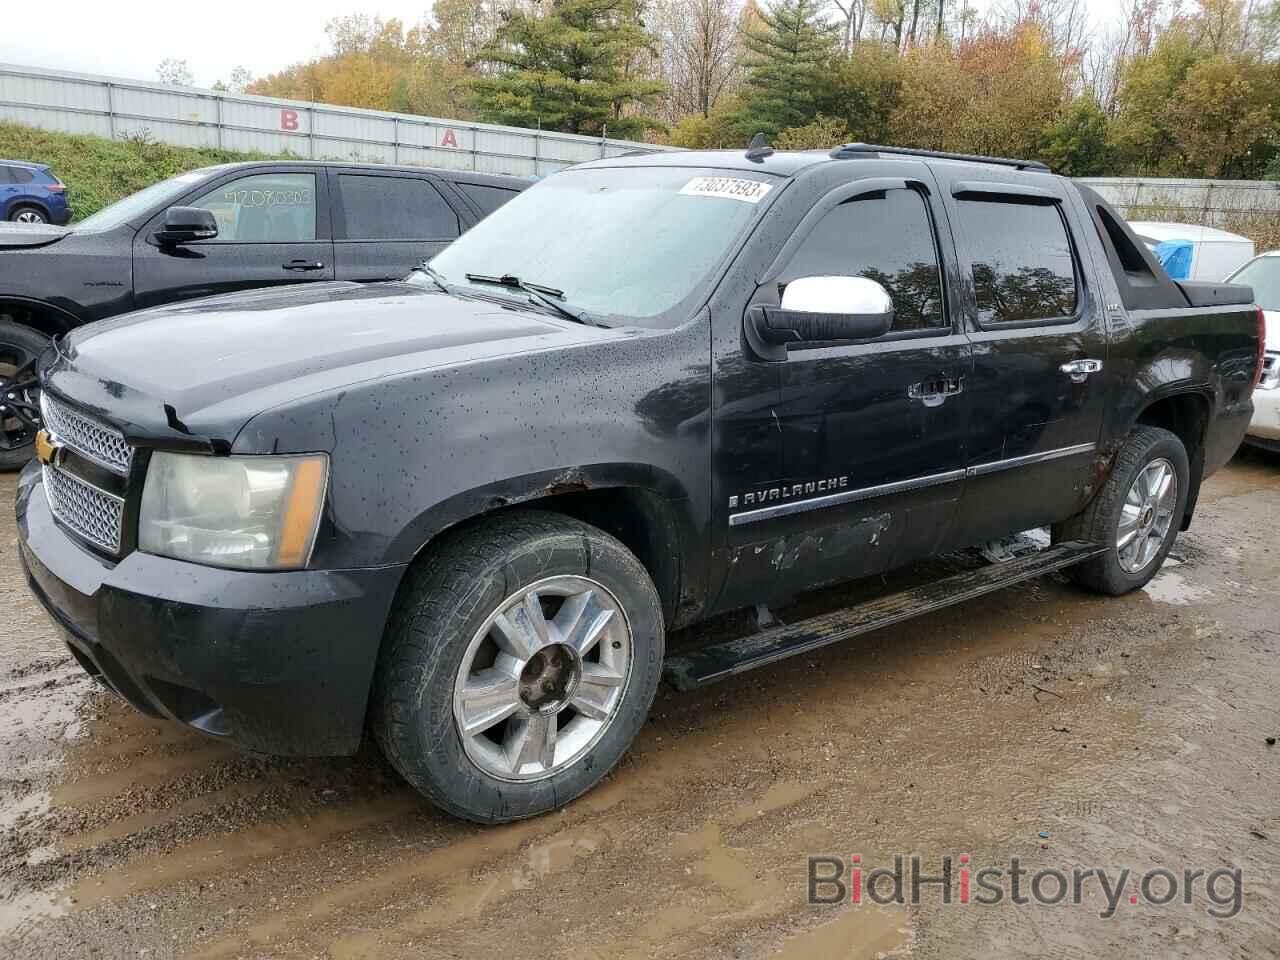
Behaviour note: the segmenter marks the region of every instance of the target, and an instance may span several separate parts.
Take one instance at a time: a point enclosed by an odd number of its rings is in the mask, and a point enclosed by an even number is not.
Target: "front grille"
[[[78,535],[98,546],[115,553],[120,550],[123,508],[123,500],[97,489],[69,473],[46,465],[43,469],[44,486],[51,511],[57,519]]]
[[[47,394],[41,393],[41,407],[43,424],[58,440],[118,474],[127,476],[132,462],[133,451],[119,431],[104,425],[74,410]]]

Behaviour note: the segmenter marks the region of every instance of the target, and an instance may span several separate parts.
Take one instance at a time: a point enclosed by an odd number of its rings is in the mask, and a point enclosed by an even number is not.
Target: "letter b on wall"
[[[298,111],[291,109],[281,109],[280,114],[280,129],[286,131],[297,131],[299,128],[299,120]]]

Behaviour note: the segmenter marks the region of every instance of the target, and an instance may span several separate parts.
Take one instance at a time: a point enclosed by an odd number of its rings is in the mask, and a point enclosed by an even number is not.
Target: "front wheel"
[[[1077,540],[1109,544],[1109,551],[1069,569],[1068,574],[1081,585],[1104,594],[1120,595],[1142,587],[1156,574],[1173,545],[1183,517],[1189,489],[1189,467],[1186,449],[1177,435],[1158,427],[1139,426],[1127,437],[1117,456],[1111,472],[1101,491],[1081,513],[1054,528],[1054,541]]]
[[[33,457],[35,435],[40,427],[38,390],[34,363],[49,344],[49,339],[37,331],[8,320],[0,320],[0,472],[18,470]]]
[[[372,730],[392,765],[427,798],[454,815],[486,824],[521,819],[559,807],[594,786],[620,759],[645,720],[660,678],[664,639],[661,604],[647,571],[622,543],[595,527],[558,515],[530,511],[485,520],[424,558],[409,574],[388,628],[374,696]]]

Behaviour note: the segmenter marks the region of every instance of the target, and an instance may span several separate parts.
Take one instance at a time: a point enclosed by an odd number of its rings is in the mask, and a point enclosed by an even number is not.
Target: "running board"
[[[987,566],[816,617],[731,640],[719,642],[665,660],[664,675],[680,691],[697,688],[746,671],[811,651],[931,612],[1082,562],[1105,552],[1106,546],[1073,541],[1054,545],[1029,556]]]

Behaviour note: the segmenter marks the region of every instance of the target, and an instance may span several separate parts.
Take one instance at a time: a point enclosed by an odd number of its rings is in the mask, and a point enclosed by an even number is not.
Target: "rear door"
[[[1060,179],[998,170],[990,172],[939,164],[938,173],[953,224],[967,291],[965,309],[974,360],[968,391],[973,405],[965,491],[956,538],[971,543],[1066,519],[1082,507],[1094,489],[1097,449],[1108,390],[1107,341],[1102,297],[1085,254],[1089,234]]]
[[[519,194],[519,189],[486,183],[479,183],[462,180],[453,180],[451,185],[458,192],[475,208],[478,218],[485,217]]]
[[[454,240],[473,217],[467,210],[467,224],[448,200],[434,176],[400,171],[372,171],[364,169],[332,169],[329,176],[334,197],[336,278],[341,280],[372,281],[402,278],[425,259],[429,259]]]
[[[209,209],[217,219],[219,231],[217,238],[176,246],[160,246],[152,237],[164,218],[161,210],[138,233],[134,241],[135,305],[140,308],[180,300],[260,287],[333,279],[334,275],[325,179],[321,169],[291,167],[256,169],[204,188],[179,204]]]

